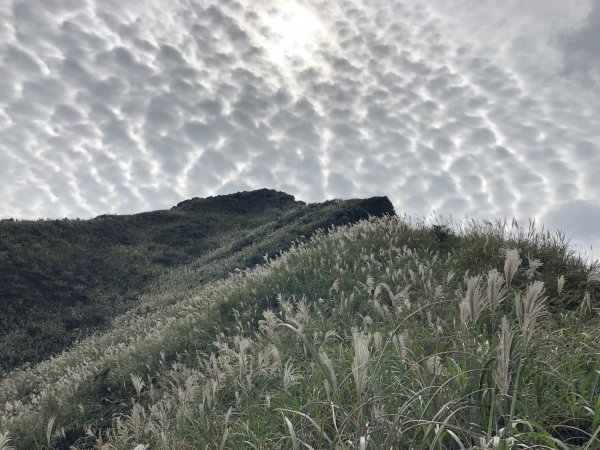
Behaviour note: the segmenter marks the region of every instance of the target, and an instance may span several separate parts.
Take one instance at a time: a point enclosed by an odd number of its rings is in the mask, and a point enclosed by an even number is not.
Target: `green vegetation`
[[[161,275],[134,307],[114,320],[109,330],[79,342],[60,355],[30,368],[15,369],[0,381],[0,448],[159,449],[250,448],[376,449],[403,448],[435,449],[600,448],[600,276],[597,265],[575,256],[560,235],[543,234],[504,224],[434,225],[389,215],[315,233],[311,238],[286,241],[305,220],[314,225],[324,217],[344,221],[363,215],[339,201],[290,212],[284,226],[264,225],[235,244],[223,245],[199,259]],[[262,265],[246,268],[266,247],[288,247],[286,252],[265,257]]]
[[[232,255],[239,255],[210,274],[213,278],[222,277],[235,268],[244,268],[260,262],[265,254],[274,254],[302,235],[310,236],[318,227],[354,222],[367,216],[393,212],[392,204],[384,198],[338,202],[336,209],[324,212],[328,205],[306,205],[285,193],[265,189],[256,191],[184,201],[170,210],[123,216],[101,216],[91,220],[0,221],[0,371],[28,363],[34,364],[65,349],[75,341],[99,330],[106,330],[114,317],[137,305],[139,299],[165,270],[183,266],[192,262],[209,267],[212,260]],[[279,233],[277,241],[268,235],[284,227],[288,230],[286,235]],[[241,255],[240,250],[251,246],[255,252]]]

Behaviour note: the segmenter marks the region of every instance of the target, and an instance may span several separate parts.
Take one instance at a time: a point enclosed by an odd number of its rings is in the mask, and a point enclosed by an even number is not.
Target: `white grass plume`
[[[525,341],[527,347],[534,332],[540,319],[546,314],[545,303],[546,298],[542,296],[544,292],[544,283],[540,281],[536,281],[528,286],[526,294],[523,299],[519,293],[516,297],[515,301],[516,313]]]
[[[272,336],[276,327],[280,323],[275,313],[272,310],[268,309],[263,312],[263,319],[259,321],[259,329],[267,335]]]
[[[564,275],[561,275],[557,280],[557,293],[560,295],[564,287],[566,281]]]
[[[425,362],[426,367],[428,372],[432,375],[439,376],[444,373],[444,368],[442,358],[438,355],[432,355],[427,358]]]
[[[131,374],[130,377],[135,390],[139,398],[139,395],[140,397],[142,391],[145,386],[145,383],[140,375]]]
[[[516,249],[506,249],[506,252],[504,268],[505,275],[507,288],[510,288],[514,277],[521,263],[518,250]]]
[[[49,420],[48,421],[46,429],[46,436],[47,442],[50,447],[52,447],[52,443],[54,426],[55,423],[57,418],[56,416],[51,416]]]
[[[508,395],[510,367],[510,357],[512,341],[512,335],[507,318],[505,315],[502,319],[501,330],[499,334],[500,340],[497,350],[497,360],[496,369],[494,373],[494,379],[497,387],[502,395],[504,396]]]
[[[462,324],[466,326],[468,322],[476,323],[484,309],[486,304],[484,292],[481,283],[481,278],[477,276],[468,278],[467,283],[467,290],[459,306],[460,308],[460,319]]]
[[[505,284],[505,280],[501,273],[497,269],[493,269],[488,273],[487,282],[487,301],[493,311],[495,311],[498,307],[505,299],[506,293]]]
[[[291,359],[288,359],[283,368],[283,379],[284,389],[286,394],[292,386],[298,383],[300,376],[296,374],[296,370],[293,366]]]
[[[392,334],[392,343],[399,357],[401,362],[405,362],[408,354],[407,336],[404,332],[399,334]]]
[[[358,397],[361,398],[366,389],[367,379],[367,366],[369,358],[368,341],[368,336],[355,331],[353,335],[354,349],[354,356],[352,368],[352,372]]]
[[[544,265],[543,264],[539,259],[532,258],[529,254],[527,257],[528,259],[528,263],[527,276],[528,280],[533,280],[537,274],[537,270]]]

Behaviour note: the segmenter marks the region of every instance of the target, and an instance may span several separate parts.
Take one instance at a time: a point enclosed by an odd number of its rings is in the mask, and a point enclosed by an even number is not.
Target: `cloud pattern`
[[[7,217],[88,217],[105,212],[124,213],[167,207],[185,198],[263,187],[282,189],[310,202],[327,198],[388,194],[398,211],[427,216],[432,210],[457,217],[535,217],[600,248],[600,238],[592,232],[600,228],[600,185],[595,177],[600,169],[600,97],[598,39],[600,3],[566,10],[563,1],[502,2],[453,0],[426,6],[417,0],[339,1],[308,0],[304,2],[155,0],[127,2],[112,0],[10,0],[0,5],[0,216]],[[310,11],[319,24],[301,56],[282,55],[271,25],[290,5]]]

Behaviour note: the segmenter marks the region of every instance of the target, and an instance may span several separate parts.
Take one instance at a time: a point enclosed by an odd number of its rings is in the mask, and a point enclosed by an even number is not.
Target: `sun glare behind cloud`
[[[270,31],[271,49],[272,56],[276,59],[283,61],[306,60],[314,50],[316,45],[318,32],[320,27],[318,19],[306,8],[295,2],[290,2],[285,4],[277,13],[272,16],[268,22],[268,26]]]

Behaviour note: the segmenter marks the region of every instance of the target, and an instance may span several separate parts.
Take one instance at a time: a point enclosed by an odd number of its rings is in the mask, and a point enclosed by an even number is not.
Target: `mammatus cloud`
[[[262,187],[282,189],[310,202],[330,197],[389,195],[399,211],[426,216],[434,209],[440,214],[481,217],[544,218],[589,243],[600,241],[593,233],[600,196],[600,186],[594,178],[600,167],[600,96],[589,88],[598,83],[598,2],[571,5],[562,1],[503,2],[456,0],[427,4],[414,0],[378,1],[178,1],[117,2],[113,0],[10,0],[0,5],[0,213],[4,217],[90,216],[107,212],[124,213],[169,206],[184,198]],[[575,223],[560,220],[563,210],[583,219]]]
[[[600,2],[595,0],[590,3],[591,10],[585,20],[583,25],[575,30],[571,30],[567,31],[560,36],[559,43],[561,49],[563,53],[563,74],[569,77],[572,77],[592,88],[598,88],[600,84],[600,44]]]

